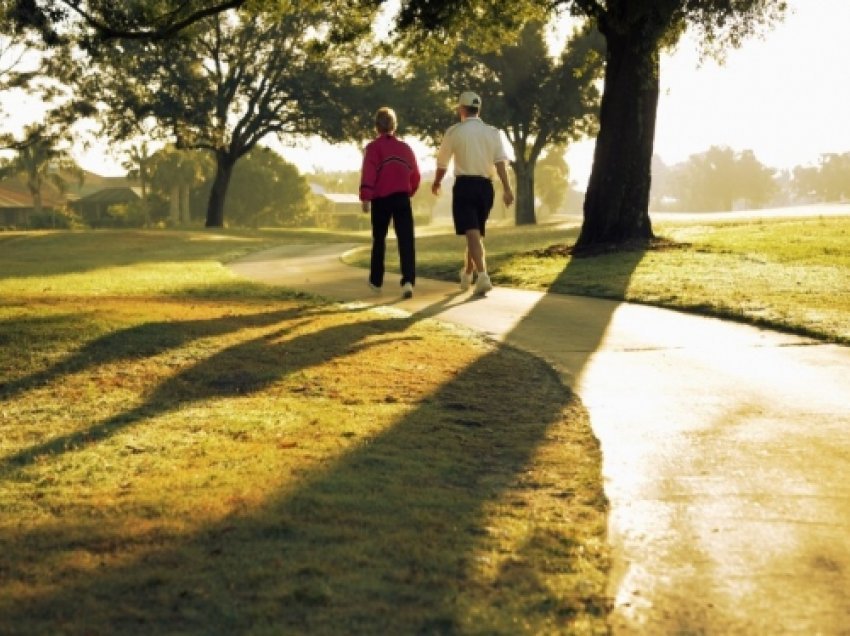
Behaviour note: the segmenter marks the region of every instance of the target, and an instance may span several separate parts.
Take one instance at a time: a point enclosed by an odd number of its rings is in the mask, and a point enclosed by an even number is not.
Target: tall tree
[[[216,158],[216,174],[208,204],[206,226],[219,227],[224,224],[226,194],[235,163],[268,135],[286,136],[318,133],[333,140],[344,136],[337,86],[349,82],[340,63],[355,45],[353,34],[369,32],[369,12],[350,7],[347,3],[312,0],[295,5],[280,3],[276,11],[219,15],[198,22],[167,41],[116,41],[102,45],[93,61],[100,74],[87,74],[78,85],[91,99],[108,105],[102,116],[111,137],[119,139],[132,133],[126,122],[149,118],[171,134],[179,147],[207,150]]]
[[[174,224],[188,224],[191,220],[190,197],[191,191],[213,172],[212,163],[207,155],[198,151],[180,150],[169,145],[151,156],[149,168],[152,188],[169,199],[169,220]]]
[[[689,26],[695,27],[709,47],[719,52],[727,45],[736,45],[761,24],[778,19],[787,8],[784,0],[556,0],[553,4],[567,7],[575,15],[593,19],[606,40],[606,66],[600,116],[600,126],[584,207],[584,220],[577,244],[578,249],[592,249],[599,244],[618,245],[649,241],[653,235],[648,209],[655,127],[659,89],[659,55],[663,47],[674,44]],[[508,16],[514,15],[516,1],[449,0],[437,3],[426,0],[407,0],[403,5],[401,24],[426,30],[446,28],[460,16],[472,14],[482,5],[492,14],[495,4]]]
[[[481,90],[495,97],[487,108],[489,122],[505,131],[514,151],[513,168],[516,180],[516,221],[518,225],[536,223],[535,196],[535,166],[542,153],[553,144],[568,144],[596,131],[599,94],[594,83],[602,71],[602,42],[596,29],[588,28],[576,31],[569,40],[559,58],[554,61],[547,53],[542,22],[530,22],[523,27],[516,44],[507,46],[498,51],[481,56],[481,62],[491,73]]]
[[[468,32],[452,41],[447,37],[436,50],[423,55],[417,43],[408,46],[412,66],[389,82],[396,85],[388,92],[395,97],[400,117],[422,136],[438,143],[448,125],[456,122],[452,107],[461,91],[472,89],[481,94],[484,102],[482,118],[504,132],[515,154],[512,164],[516,181],[516,224],[536,224],[535,197],[535,166],[545,149],[553,144],[565,145],[595,132],[599,97],[596,81],[601,73],[603,60],[601,36],[594,28],[583,28],[574,32],[557,57],[550,55],[539,14],[519,24],[519,36],[508,44],[494,37],[486,48],[479,43],[487,40],[486,33],[472,38]]]
[[[129,180],[137,181],[141,190],[141,200],[140,205],[143,212],[144,225],[147,226],[151,224],[149,193],[153,166],[153,156],[147,140],[143,139],[132,144],[125,152],[125,158],[121,166],[127,171],[126,175]]]
[[[122,162],[122,166],[127,172],[127,179],[138,181],[142,194],[142,200],[147,199],[150,183],[152,168],[153,154],[146,140],[142,140],[130,146],[126,153],[126,159]]]
[[[269,226],[292,226],[305,222],[310,213],[309,198],[310,189],[305,178],[299,173],[296,167],[283,159],[280,155],[265,147],[256,147],[239,162],[234,170],[233,181],[228,196],[228,217],[231,222],[250,227]]]

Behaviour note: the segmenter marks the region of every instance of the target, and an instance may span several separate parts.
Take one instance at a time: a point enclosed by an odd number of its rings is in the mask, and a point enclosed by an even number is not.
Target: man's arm
[[[511,187],[506,168],[507,161],[501,161],[495,164],[498,175],[503,187],[503,201],[506,206],[510,206],[514,200],[514,195]]]
[[[451,138],[454,127],[450,127],[446,132],[441,142],[437,153],[436,160],[437,167],[433,184],[431,189],[433,194],[436,195],[440,194],[441,183],[446,173],[453,154],[452,143]]]
[[[447,168],[437,168],[431,190],[434,195],[438,195],[440,192],[442,179],[443,179],[447,171]]]

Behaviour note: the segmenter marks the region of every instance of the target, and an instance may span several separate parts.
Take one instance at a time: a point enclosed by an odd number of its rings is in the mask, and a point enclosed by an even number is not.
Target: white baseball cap
[[[459,106],[481,108],[481,99],[476,93],[469,91],[465,91],[460,95],[458,103]]]

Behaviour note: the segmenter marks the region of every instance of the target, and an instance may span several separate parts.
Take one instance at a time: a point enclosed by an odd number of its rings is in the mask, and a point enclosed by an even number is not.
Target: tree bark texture
[[[523,160],[517,159],[513,165],[516,182],[516,198],[515,221],[516,225],[525,225],[536,224],[535,202],[534,179],[534,167],[533,163]]]
[[[611,31],[605,34],[607,43],[605,82],[601,104],[600,129],[595,148],[593,164],[584,204],[584,219],[577,248],[602,245],[615,245],[649,241],[653,236],[648,210],[656,116],[659,92],[659,67],[656,40],[649,41],[637,28],[625,33]]]
[[[207,213],[205,226],[219,228],[224,226],[224,208],[227,192],[235,163],[228,153],[219,150],[216,154],[216,171],[208,203]]]

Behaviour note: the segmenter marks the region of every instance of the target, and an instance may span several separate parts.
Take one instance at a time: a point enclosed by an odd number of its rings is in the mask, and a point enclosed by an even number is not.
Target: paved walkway
[[[624,303],[499,288],[476,300],[453,284],[420,279],[414,299],[402,301],[393,291],[376,298],[367,290],[365,271],[344,266],[338,258],[347,246],[293,246],[254,255],[232,266],[239,275],[343,300],[389,305],[471,327],[539,355],[556,367],[586,405],[603,450],[605,487],[611,503],[609,536],[614,558],[610,592],[616,603],[610,621],[614,634],[850,634],[850,349],[718,320]]]

